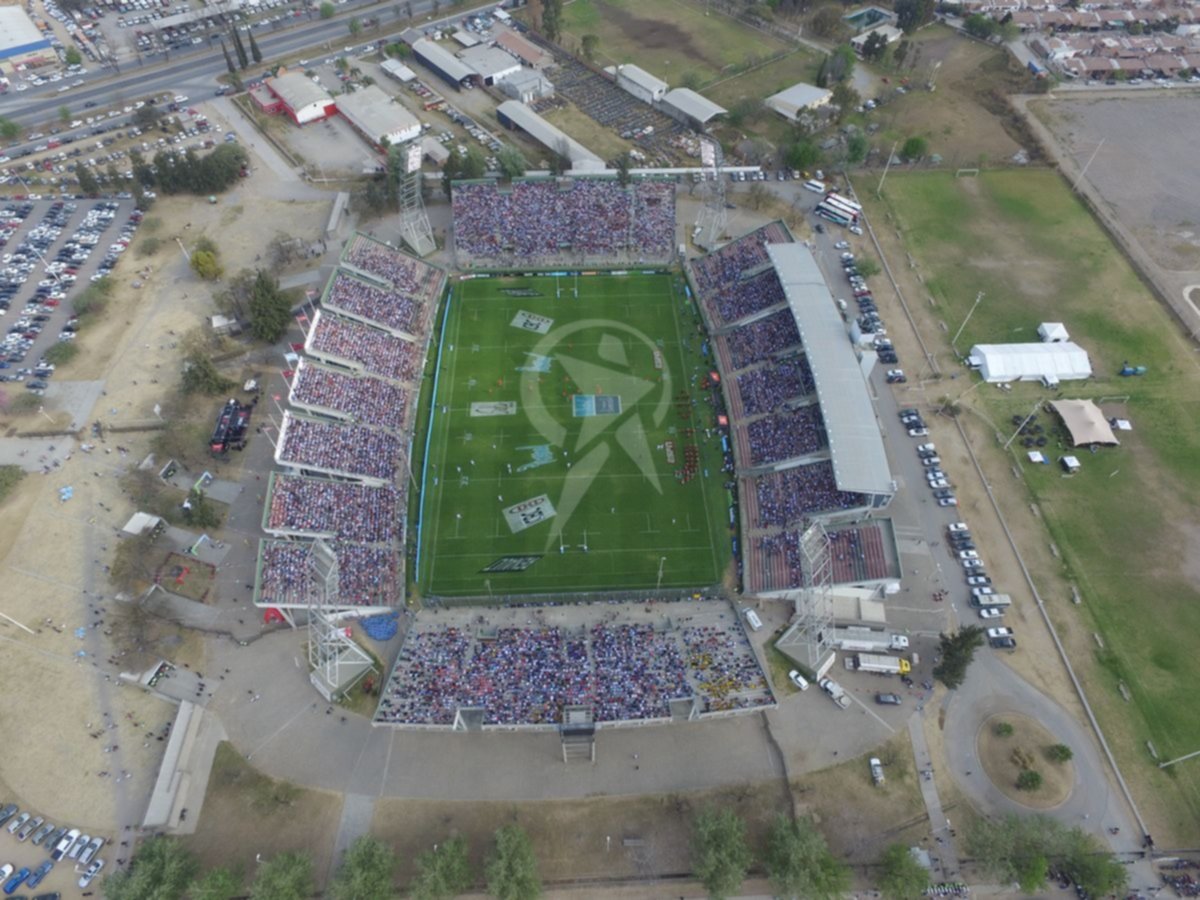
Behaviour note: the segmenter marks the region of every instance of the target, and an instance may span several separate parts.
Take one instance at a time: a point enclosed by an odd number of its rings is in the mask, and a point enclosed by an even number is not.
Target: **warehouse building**
[[[380,67],[388,76],[402,83],[408,83],[416,78],[416,74],[412,69],[395,59],[386,59],[381,62]]]
[[[391,147],[415,139],[421,133],[421,123],[405,108],[396,102],[377,86],[370,85],[350,94],[340,96],[337,100],[337,109],[352,127],[373,147],[380,149],[385,142]]]
[[[500,85],[501,91],[511,98],[527,104],[537,99],[554,96],[554,86],[541,72],[529,69],[522,69],[521,71],[505,79]]]
[[[267,112],[286,112],[298,126],[323,119],[337,111],[336,102],[322,87],[300,72],[289,72],[275,78],[266,79],[262,88],[250,92],[257,104]]]
[[[606,72],[613,75],[619,87],[646,103],[654,103],[663,99],[669,87],[667,83],[631,63],[619,66],[612,66],[605,68]]]
[[[478,83],[489,86],[497,85],[504,80],[521,71],[521,64],[516,58],[500,48],[480,45],[462,51],[459,55],[460,60],[476,73]]]
[[[796,121],[803,112],[817,109],[828,104],[833,96],[831,91],[801,82],[776,94],[769,97],[764,101],[766,105],[790,121]]]
[[[603,171],[606,167],[603,160],[540,116],[523,103],[513,100],[502,102],[497,108],[497,115],[501,123],[507,127],[523,131],[552,152],[564,155],[571,163],[571,169],[585,171]]]
[[[697,130],[703,130],[712,119],[725,114],[727,110],[693,90],[686,88],[676,88],[666,93],[659,108],[675,119]]]
[[[412,44],[413,53],[417,60],[437,74],[441,78],[456,87],[460,88],[470,86],[475,75],[474,70],[436,43],[426,38],[420,38]]]
[[[536,70],[540,70],[553,64],[552,56],[516,32],[507,30],[500,32],[496,39],[496,44],[514,55],[525,65]]]
[[[52,59],[56,58],[48,38],[43,34],[20,6],[0,6],[0,61],[16,66],[42,59]]]

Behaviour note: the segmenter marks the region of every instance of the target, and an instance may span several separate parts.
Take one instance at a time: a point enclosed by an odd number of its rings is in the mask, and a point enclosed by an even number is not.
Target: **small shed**
[[[1067,455],[1060,458],[1060,464],[1065,472],[1069,474],[1077,474],[1081,469],[1081,465],[1077,457],[1071,455]]]
[[[138,536],[148,531],[152,531],[164,525],[163,519],[158,516],[139,511],[133,514],[122,529],[123,533],[133,536]]]
[[[1047,343],[1057,343],[1066,342],[1070,340],[1069,334],[1062,322],[1044,322],[1038,326],[1038,334],[1041,341]]]

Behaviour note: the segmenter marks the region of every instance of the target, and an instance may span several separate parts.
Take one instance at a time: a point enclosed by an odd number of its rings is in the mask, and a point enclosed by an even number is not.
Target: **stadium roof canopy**
[[[20,6],[0,6],[0,58],[7,58],[43,49],[47,49],[51,46],[49,41]]]
[[[693,90],[686,88],[677,88],[670,91],[665,95],[664,102],[700,123],[706,123],[716,116],[725,114],[727,110]]]
[[[968,357],[968,364],[978,369],[986,382],[1002,382],[1028,380],[1043,380],[1052,383],[1063,380],[1076,380],[1091,377],[1092,370],[1087,352],[1074,342],[1057,342],[987,345],[983,344],[972,347]]]
[[[1060,417],[1070,433],[1074,446],[1098,444],[1115,445],[1120,444],[1109,423],[1097,405],[1092,400],[1059,400],[1048,404]]]
[[[574,168],[605,168],[604,161],[598,156],[547,121],[525,104],[514,100],[502,102],[497,108],[497,113],[527,133],[541,144],[554,152],[564,152]]]
[[[895,488],[867,383],[825,279],[809,249],[800,243],[767,244],[767,251],[789,304],[812,370],[827,434],[836,484],[843,491],[871,494],[894,494]]]

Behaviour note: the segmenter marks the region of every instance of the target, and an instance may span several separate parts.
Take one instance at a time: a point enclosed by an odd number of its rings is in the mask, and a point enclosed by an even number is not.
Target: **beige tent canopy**
[[[1070,433],[1074,446],[1098,444],[1111,445],[1119,445],[1118,441],[1103,413],[1095,403],[1090,400],[1061,400],[1048,403],[1059,416]]]

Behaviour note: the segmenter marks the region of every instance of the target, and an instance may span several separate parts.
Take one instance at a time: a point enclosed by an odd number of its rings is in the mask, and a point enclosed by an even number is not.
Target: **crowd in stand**
[[[404,425],[410,392],[398,385],[377,378],[353,376],[339,371],[305,363],[300,369],[293,384],[290,398],[291,402],[343,414],[362,424],[399,429]]]
[[[401,443],[394,434],[365,426],[329,423],[289,416],[281,438],[280,458],[285,464],[392,481],[401,456]]]
[[[793,410],[772,414],[750,423],[746,428],[752,466],[768,464],[814,453],[826,446],[824,425],[819,406],[814,404]]]
[[[374,487],[330,480],[283,475],[277,475],[268,502],[267,528],[274,530],[329,535],[342,540],[367,543],[389,543],[395,538],[397,521],[400,511],[400,492],[392,486]]]
[[[769,263],[766,247],[767,243],[783,243],[789,241],[785,231],[776,223],[772,223],[746,235],[691,263],[697,287],[704,295],[740,281],[745,273]]]
[[[589,705],[597,722],[656,719],[670,716],[670,700],[701,695],[705,712],[741,708],[770,702],[771,696],[764,677],[742,631],[714,627],[688,627],[678,631],[661,631],[648,624],[606,624],[572,634],[555,627],[500,628],[491,633],[472,635],[453,627],[426,629],[412,627],[379,707],[379,718],[386,722],[451,726],[458,708],[482,707],[485,724],[514,725],[555,724],[561,722],[564,705]]]
[[[349,606],[377,606],[393,604],[397,595],[398,579],[398,557],[392,550],[336,541],[331,546],[338,560],[338,604]],[[311,543],[299,541],[264,541],[261,546],[260,560],[261,568],[258,602],[263,605],[295,605],[307,602],[314,586],[310,561]]]
[[[759,538],[759,547],[770,557],[777,557],[781,559],[786,569],[785,584],[798,586],[806,583],[804,567],[805,555],[801,549],[803,530],[790,530],[766,537]]]
[[[731,359],[731,369],[735,371],[790,347],[796,347],[802,342],[790,309],[784,309],[767,317],[736,329],[726,337]]]
[[[356,235],[349,244],[343,256],[345,262],[366,273],[388,282],[399,292],[410,295],[417,295],[416,300],[427,301],[436,292],[439,270],[405,254],[362,235]],[[427,297],[419,296],[423,291]]]
[[[797,356],[796,358],[770,363],[737,376],[736,387],[742,402],[744,416],[750,416],[773,411],[786,402],[807,396],[815,389],[812,372],[805,356]]]
[[[338,269],[334,275],[324,302],[329,307],[378,324],[384,327],[411,335],[420,330],[421,321],[424,310],[422,299],[373,285]]]
[[[545,180],[517,181],[506,191],[493,182],[477,182],[455,185],[452,200],[456,250],[476,260],[535,260],[562,257],[626,256],[633,260],[667,259],[673,250],[675,226],[675,188],[671,182],[639,181],[627,187],[608,179],[574,179],[567,181]]]
[[[379,330],[323,311],[310,337],[310,350],[317,355],[325,354],[344,360],[360,363],[368,372],[401,381],[413,380],[417,370],[421,351],[418,346]]]
[[[836,485],[832,463],[822,461],[755,478],[754,485],[757,508],[757,521],[751,523],[753,527],[765,528],[797,525],[806,517],[815,513],[857,508],[866,503],[863,494],[839,491]]]
[[[711,303],[719,323],[731,323],[742,319],[785,301],[785,295],[775,270],[771,269],[752,277],[732,283],[723,289],[713,293]]]

